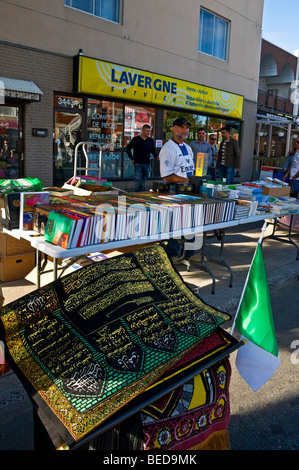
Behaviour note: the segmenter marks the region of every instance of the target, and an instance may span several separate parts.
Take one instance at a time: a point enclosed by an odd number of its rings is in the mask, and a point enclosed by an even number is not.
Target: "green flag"
[[[258,243],[248,276],[247,282],[240,305],[235,324],[239,332],[247,339],[261,348],[276,356],[279,354],[274,325],[271,303],[268,286],[267,276],[262,253],[261,244]]]

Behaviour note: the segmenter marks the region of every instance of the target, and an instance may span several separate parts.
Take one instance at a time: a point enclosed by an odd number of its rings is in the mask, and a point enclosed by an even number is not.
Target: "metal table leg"
[[[199,254],[196,254],[194,255],[188,260],[192,267],[192,265],[194,265],[199,269],[203,270],[209,274],[212,280],[212,292],[210,293],[214,294],[215,292],[215,277],[210,269],[207,267],[206,262],[205,250],[206,242],[206,233],[203,233],[203,240],[202,247]],[[198,256],[199,255],[201,257],[200,261],[194,260],[194,256]]]
[[[55,281],[57,278],[57,258],[54,258],[53,265],[53,275]]]
[[[217,235],[218,240],[222,241],[221,242],[220,247],[219,260],[212,258],[207,258],[208,260],[209,261],[219,265],[221,265],[227,268],[230,274],[230,280],[229,287],[232,287],[233,283],[233,271],[225,260],[223,256],[224,243],[225,235],[225,231],[224,229],[220,229],[219,231],[219,235]]]
[[[41,288],[40,287],[40,283],[41,269],[41,252],[38,250],[36,250],[36,265],[37,271],[36,276],[36,281],[37,289]]]
[[[296,249],[296,260],[299,260],[299,247],[292,238],[292,229],[293,219],[294,215],[292,213],[289,226],[280,222],[280,226],[281,225],[287,228],[288,228],[288,232],[285,236],[283,235],[275,235],[275,234],[277,227],[277,219],[274,219],[274,222],[267,222],[274,227],[271,234],[263,238],[263,241],[268,238],[283,242],[284,243],[289,243],[293,245]]]
[[[206,264],[206,260],[215,264],[223,266],[227,268],[230,274],[230,280],[229,287],[232,287],[233,283],[233,271],[225,260],[223,256],[224,243],[225,233],[225,229],[220,229],[216,234],[217,238],[221,243],[220,248],[219,259],[208,257],[205,256],[206,237],[206,233],[203,234],[203,244],[201,252],[201,262],[194,261],[191,256],[190,263],[198,265],[202,269],[209,273],[213,281],[212,289],[212,293],[216,292],[215,291],[215,278],[213,274],[209,269]]]

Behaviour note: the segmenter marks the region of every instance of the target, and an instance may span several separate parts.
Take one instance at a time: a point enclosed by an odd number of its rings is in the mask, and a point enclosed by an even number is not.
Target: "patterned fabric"
[[[5,358],[5,350],[4,345],[0,340],[0,377],[10,370],[9,364],[7,362]],[[4,299],[2,289],[0,285],[0,308],[1,308],[4,302]]]
[[[37,409],[56,447],[65,443],[70,446],[88,436],[112,415],[143,392],[197,344],[231,317],[206,305],[189,289],[171,263],[163,247],[157,244],[137,251],[92,264],[70,274],[3,307],[0,314],[1,339],[5,339],[5,346],[8,362],[19,377]]]
[[[0,377],[2,376],[10,370],[9,364],[7,362],[5,358],[5,349],[3,344],[0,340]]]
[[[231,371],[228,359],[224,359],[196,376],[158,401],[143,410],[142,415],[143,428],[145,439],[145,449],[176,450],[195,450],[215,432],[226,431],[230,411],[229,404],[229,384]]]
[[[0,285],[0,308],[1,308],[3,304],[5,299],[4,298],[2,288]]]
[[[230,364],[228,359],[216,360],[227,355],[239,346],[238,342],[226,332],[219,328],[193,348],[182,360],[168,371],[144,393],[130,402],[130,407],[137,409],[142,400],[151,404],[137,412],[131,417],[108,429],[89,443],[89,448],[95,450],[149,450],[153,449],[168,450],[192,450],[196,449],[209,450],[225,450],[230,448],[229,436],[226,428],[229,417],[229,398]],[[205,366],[214,362],[216,365],[206,368]],[[192,380],[184,382],[190,376]],[[182,384],[176,388],[174,384]]]

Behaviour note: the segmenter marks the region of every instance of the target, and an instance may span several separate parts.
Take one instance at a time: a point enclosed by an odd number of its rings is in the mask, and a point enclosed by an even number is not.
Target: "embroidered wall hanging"
[[[231,371],[228,355],[241,345],[240,343],[222,328],[218,328],[200,342],[144,392],[130,402],[104,423],[106,431],[101,433],[94,439],[89,440],[89,448],[93,450],[150,450],[154,449],[163,451],[174,450],[224,450],[230,448],[229,435],[227,429],[230,414],[229,387]],[[115,426],[109,427],[109,420],[116,421],[118,415],[125,416],[135,409],[135,413],[121,421]],[[142,402],[148,405],[142,408],[139,406]]]
[[[207,305],[192,292],[172,265],[163,246],[157,244],[137,251],[95,263],[72,273],[3,307],[0,313],[1,338],[5,341],[8,362],[22,382],[37,411],[41,410],[44,424],[56,447],[64,443],[70,447],[87,436],[121,408],[143,392],[199,342],[226,321],[230,319],[229,315],[220,312]]]

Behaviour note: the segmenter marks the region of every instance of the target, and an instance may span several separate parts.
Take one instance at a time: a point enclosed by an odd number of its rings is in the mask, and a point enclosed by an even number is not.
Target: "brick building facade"
[[[194,0],[187,0],[183,12],[170,0],[164,0],[163,9],[159,2],[140,2],[137,11],[134,0],[117,1],[117,5],[121,7],[118,19],[112,21],[72,8],[69,0],[56,0],[50,1],[16,0],[8,2],[0,0],[0,7],[5,13],[5,19],[2,23],[0,43],[1,76],[10,79],[27,81],[38,87],[41,92],[39,101],[30,100],[30,95],[23,90],[8,93],[0,105],[0,146],[6,136],[10,139],[16,159],[16,164],[12,166],[11,177],[22,176],[36,176],[47,186],[63,182],[73,172],[73,156],[69,150],[74,144],[75,138],[70,131],[76,120],[80,125],[74,128],[82,140],[97,135],[90,132],[90,126],[100,124],[91,121],[96,109],[112,109],[120,124],[103,150],[103,175],[122,184],[132,179],[132,171],[124,150],[127,141],[138,132],[143,118],[151,124],[158,152],[160,146],[169,136],[169,126],[174,117],[183,113],[194,123],[194,133],[197,126],[203,124],[208,134],[214,132],[219,133],[220,126],[228,123],[239,140],[242,150],[241,180],[246,179],[251,173],[255,128],[263,0],[251,0],[249,9],[247,1],[227,1],[225,7],[214,0],[205,0],[200,7]],[[117,64],[141,74],[145,71],[172,79],[186,87],[191,84],[208,88],[211,95],[217,96],[209,109],[196,109],[194,96],[187,98],[185,107],[131,99],[110,96],[90,89],[87,93],[78,91],[74,85],[77,73],[74,63],[81,49],[83,57],[90,57],[102,63]],[[200,34],[200,17],[210,16],[218,24],[226,26],[225,47],[222,51],[200,49],[198,38]],[[238,100],[241,96],[242,102],[241,113],[229,113],[225,100]],[[158,168],[153,166],[152,177],[159,177]],[[219,103],[222,99],[226,109],[220,110]],[[108,138],[102,129],[100,136]],[[251,48],[245,47],[250,39]],[[66,128],[70,134],[63,134]],[[128,124],[133,119],[134,125]]]

